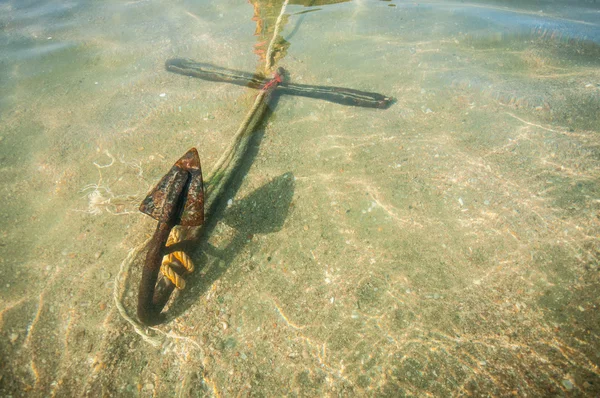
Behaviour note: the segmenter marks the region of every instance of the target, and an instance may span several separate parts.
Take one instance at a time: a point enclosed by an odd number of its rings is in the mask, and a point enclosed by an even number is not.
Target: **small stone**
[[[151,383],[147,383],[143,386],[144,390],[152,390],[154,389],[154,385]]]
[[[572,391],[574,387],[573,383],[569,380],[568,379],[564,379],[562,382],[562,384],[565,388],[568,391]]]
[[[19,336],[18,334],[13,332],[9,336],[9,340],[11,344],[14,344],[18,338]]]
[[[112,275],[109,271],[105,270],[102,270],[100,274],[102,279],[105,280],[110,280],[112,276]]]
[[[158,96],[162,98],[166,97],[166,93],[162,93]]]
[[[103,302],[99,304],[99,308],[102,312],[103,311],[106,309],[106,303]]]
[[[308,225],[304,225],[303,227],[304,231],[308,231],[309,228]]]
[[[99,251],[94,254],[94,258],[97,260],[101,257],[103,253],[102,251]]]

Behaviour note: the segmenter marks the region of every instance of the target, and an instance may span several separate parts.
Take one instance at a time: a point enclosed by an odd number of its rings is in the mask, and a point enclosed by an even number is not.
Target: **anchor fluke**
[[[196,149],[191,147],[174,165],[169,171],[148,194],[141,204],[139,210],[162,223],[168,223],[172,225],[193,226],[201,226],[204,221],[204,190],[200,160]]]

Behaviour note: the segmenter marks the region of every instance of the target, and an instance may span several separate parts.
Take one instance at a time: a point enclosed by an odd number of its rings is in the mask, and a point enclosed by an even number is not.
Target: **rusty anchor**
[[[161,313],[175,287],[183,288],[185,282],[181,279],[182,275],[193,270],[193,265],[187,255],[174,247],[179,245],[168,246],[171,239],[181,231],[174,226],[193,227],[201,226],[204,222],[205,193],[200,162],[197,150],[193,147],[182,157],[175,164],[143,201],[139,210],[159,221],[154,234],[149,242],[138,295],[138,316],[141,322],[147,325],[155,325],[164,321],[164,314]],[[256,103],[244,120],[235,137],[240,137],[245,133],[252,119],[257,115],[261,115],[265,108],[256,104],[266,104],[270,95],[283,80],[284,69],[279,68],[274,74],[271,80],[266,81],[262,87]],[[219,186],[222,190],[235,168],[236,161],[245,152],[234,145],[222,158],[231,162],[219,162],[215,168],[221,177],[210,179],[213,186],[212,198],[219,196]],[[160,270],[165,277],[158,280]],[[218,187],[214,188],[216,179]],[[239,144],[240,140],[233,140]],[[236,156],[236,150],[240,150]]]
[[[154,325],[162,322],[165,316],[161,313],[175,286],[167,280],[161,287],[157,289],[157,282],[163,258],[167,252],[167,242],[172,229],[178,225],[186,227],[196,227],[204,224],[204,187],[200,162],[197,150],[191,147],[174,165],[150,192],[141,204],[139,210],[157,220],[158,224],[149,244],[139,289],[137,313],[141,322],[147,325]],[[179,268],[180,273],[186,272],[185,268]]]

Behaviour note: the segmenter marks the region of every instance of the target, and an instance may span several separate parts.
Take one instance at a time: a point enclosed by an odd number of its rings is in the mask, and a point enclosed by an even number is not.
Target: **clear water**
[[[282,96],[257,134],[251,153],[208,235],[200,239],[193,257],[197,269],[171,307],[172,319],[147,334],[160,343],[158,349],[141,338],[117,310],[112,291],[119,282],[126,311],[132,315],[141,267],[136,262],[122,280],[116,281],[123,259],[152,233],[156,222],[136,210],[146,193],[188,148],[197,146],[205,170],[210,170],[230,141],[257,93],[251,89],[166,73],[164,61],[178,56],[249,72],[258,71],[282,1],[0,1],[0,365],[0,396],[315,396],[600,396],[600,273],[600,6],[596,1],[475,2],[335,1],[290,2],[283,23],[278,61],[297,83],[346,87],[393,96],[398,101],[387,110],[350,107],[309,98]]]

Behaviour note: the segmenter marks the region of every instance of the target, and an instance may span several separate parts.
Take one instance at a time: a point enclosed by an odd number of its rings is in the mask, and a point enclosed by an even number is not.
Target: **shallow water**
[[[310,7],[293,0],[287,8],[276,57],[295,83],[344,87],[394,96],[397,102],[386,110],[352,107],[310,98],[281,96],[256,132],[252,147],[233,184],[192,255],[197,270],[187,278],[188,287],[171,302],[169,322],[147,331],[146,341],[121,316],[112,297],[115,286],[128,314],[134,315],[141,262],[137,259],[119,280],[121,262],[153,232],[156,222],[136,210],[148,191],[189,147],[197,146],[206,174],[225,150],[256,95],[256,90],[168,73],[163,66],[168,58],[184,57],[250,73],[260,69],[282,2],[134,1],[15,1],[0,1],[0,220],[0,395],[5,396],[488,396],[600,396],[599,242],[600,226],[600,7],[592,1],[485,2],[317,1]]]

